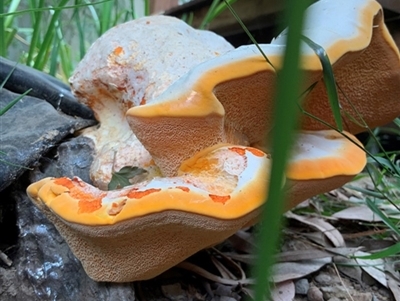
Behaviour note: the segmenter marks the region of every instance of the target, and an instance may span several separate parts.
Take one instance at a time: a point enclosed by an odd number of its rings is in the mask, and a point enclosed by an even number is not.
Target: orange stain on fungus
[[[181,186],[177,186],[174,188],[180,189],[185,192],[190,192],[190,189],[187,187]]]
[[[81,186],[79,182],[75,181],[69,179],[64,177],[65,178],[59,178],[54,181],[54,184],[61,185],[69,189],[68,193],[70,197],[78,201],[78,214],[83,213],[90,213],[96,211],[102,207],[102,199],[106,193],[102,193],[97,195],[91,194],[93,193],[83,191],[80,187],[76,186]]]
[[[97,197],[99,198],[89,199],[83,199],[79,200],[78,205],[78,214],[83,213],[91,213],[101,208],[102,206],[102,197]]]
[[[228,149],[232,151],[233,151],[242,156],[246,155],[245,154],[245,149],[238,147],[232,147]]]
[[[246,150],[247,150],[253,154],[253,155],[258,157],[262,157],[266,154],[264,152],[258,149],[254,148],[246,148]]]
[[[154,188],[143,191],[139,191],[136,189],[131,190],[128,194],[127,196],[130,198],[134,198],[138,199],[146,196],[152,193],[161,191],[161,189],[157,189]]]
[[[119,55],[124,53],[122,52],[124,52],[122,47],[120,46],[119,46],[115,48],[113,52],[115,55]]]
[[[209,196],[214,202],[218,202],[224,204],[230,199],[230,195],[222,196],[217,195],[209,194]]]
[[[58,178],[54,180],[54,184],[63,186],[69,189],[71,189],[75,187],[74,183],[68,178],[64,177],[60,178]]]

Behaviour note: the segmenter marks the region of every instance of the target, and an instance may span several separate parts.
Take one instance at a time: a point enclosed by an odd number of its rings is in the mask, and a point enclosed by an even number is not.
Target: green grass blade
[[[228,5],[232,5],[238,0],[227,0],[227,3],[223,2],[219,4],[218,5],[214,10],[211,15],[211,19],[210,22],[217,17],[225,10],[226,10],[227,6]]]
[[[4,115],[7,111],[11,109],[16,103],[29,93],[32,89],[30,89],[28,90],[13,100],[3,108],[0,111],[0,116]]]
[[[5,84],[9,79],[16,68],[18,63],[16,63],[12,69],[7,75],[5,79],[0,83],[0,90],[2,90]]]
[[[0,14],[0,17],[2,17],[14,15],[20,15],[28,13],[32,13],[40,11],[57,11],[69,9],[73,9],[81,7],[87,7],[93,5],[99,5],[106,2],[113,1],[111,0],[98,0],[98,1],[91,3],[93,2],[87,2],[82,4],[74,5],[63,5],[59,4],[58,6],[52,7],[38,7],[34,6],[31,8],[24,10],[20,10],[13,12]],[[30,1],[30,3],[35,3],[34,1]]]
[[[34,24],[35,22],[35,9],[37,5],[36,2],[36,0],[27,0],[29,9],[24,12],[20,10],[21,11],[14,12],[16,15],[17,16],[20,14],[29,14],[31,19],[31,24]]]
[[[2,0],[0,3],[0,56],[6,57],[7,55],[6,41],[5,22],[5,18],[1,16],[4,12],[4,3]]]
[[[99,15],[97,13],[94,7],[94,5],[87,0],[85,0],[86,4],[88,4],[88,8],[91,14],[93,22],[95,23],[96,31],[97,31],[97,35],[100,36],[101,34],[101,28]]]
[[[62,76],[65,82],[66,81],[72,73],[74,68],[72,64],[72,60],[71,60],[69,48],[64,39],[64,36],[60,25],[58,21],[56,23],[56,31],[55,44],[57,44],[58,51],[57,52],[59,59],[59,61],[57,61],[57,65],[59,62],[61,65]]]
[[[376,215],[380,217],[385,224],[394,232],[398,235],[400,236],[400,231],[399,227],[392,222],[377,206],[371,199],[367,198],[366,197],[366,202],[368,206]]]
[[[371,260],[377,259],[386,258],[400,254],[400,243],[397,243],[387,248],[380,251],[374,253],[370,255],[362,256],[352,256],[352,258],[366,259]]]
[[[381,157],[377,156],[369,157],[367,161],[368,163],[372,163],[374,162],[379,163],[380,166],[386,170],[396,174],[400,174],[400,170],[399,166],[395,165],[393,161],[395,161],[390,159],[388,154],[385,152],[383,155],[386,157]]]
[[[272,63],[265,54],[246,26],[242,21],[235,11],[229,3],[228,0],[224,0],[225,3],[227,7],[235,18],[246,34],[252,42],[257,48],[260,52],[267,63],[271,65],[274,70],[276,71],[276,70]]]
[[[214,0],[211,4],[208,11],[206,15],[203,19],[199,27],[201,29],[205,29],[212,21],[213,20],[229,6],[230,6],[238,0],[226,0],[222,2],[221,0]]]
[[[20,3],[20,0],[12,0],[10,3],[8,11],[8,13],[12,13],[16,11]],[[13,15],[9,15],[4,18],[4,27],[7,28],[11,27],[12,22],[13,22],[14,17]],[[2,6],[4,5],[4,1],[1,1],[0,6]],[[4,12],[4,8],[3,11],[0,13]],[[1,32],[3,32],[4,31],[0,31]]]
[[[49,54],[51,46],[52,41],[53,41],[55,29],[56,27],[56,23],[59,19],[60,15],[62,11],[61,9],[56,9],[58,10],[54,10],[54,12],[49,23],[48,28],[44,37],[43,43],[40,46],[40,48],[35,61],[34,68],[38,69],[39,70],[43,70],[46,64],[48,54]],[[65,7],[68,2],[68,0],[61,0],[58,7],[59,8]]]
[[[392,121],[396,124],[396,126],[400,128],[400,118],[397,118]]]
[[[207,12],[200,25],[199,24],[199,29],[205,29],[211,21],[212,20],[211,17],[213,13],[213,12],[217,7],[220,2],[220,0],[213,0],[213,1],[210,6]]]
[[[61,64],[62,75],[62,79],[66,82],[67,82],[69,77],[73,74],[74,67],[72,64],[71,56],[71,52],[69,46],[62,41],[64,40],[60,40],[60,47],[59,51]]]
[[[57,72],[58,66],[58,60],[60,44],[58,40],[56,38],[53,44],[53,45],[53,46],[51,50],[49,62],[49,74],[55,77]]]
[[[362,193],[368,196],[374,197],[377,198],[383,198],[383,197],[382,193],[370,190],[364,188],[351,185],[347,184],[346,187],[348,187],[348,188]]]
[[[26,65],[30,66],[34,65],[33,58],[37,48],[37,46],[39,43],[40,36],[41,32],[41,22],[43,14],[43,11],[39,11],[34,13],[35,17],[34,16],[33,32],[32,37],[30,43],[27,60]],[[39,4],[39,8],[44,6],[44,0],[40,0],[38,6]]]
[[[82,60],[86,52],[85,37],[85,32],[83,28],[82,24],[84,20],[82,20],[80,15],[80,11],[79,9],[75,9],[74,13],[73,18],[75,22],[78,34],[79,52],[79,60]],[[76,2],[75,2],[76,4],[78,3]],[[75,0],[77,1],[79,0]]]
[[[194,17],[194,13],[192,12],[188,12],[190,13],[185,13],[181,16],[181,20],[185,22],[189,25],[192,26]]]
[[[272,161],[271,176],[269,185],[267,201],[263,208],[262,219],[262,224],[258,241],[259,250],[258,257],[254,272],[257,280],[255,294],[255,301],[261,301],[265,300],[265,293],[269,294],[270,290],[268,284],[271,273],[271,268],[274,262],[274,254],[278,243],[281,226],[282,214],[284,210],[285,194],[282,187],[289,149],[294,137],[294,130],[297,123],[297,106],[296,101],[301,92],[300,50],[301,35],[304,19],[304,12],[310,1],[303,1],[289,0],[287,4],[286,16],[288,21],[288,28],[287,44],[283,63],[283,67],[278,76],[276,103],[276,107],[274,113],[275,121],[272,133]]]
[[[149,16],[151,12],[150,9],[150,0],[144,0],[145,4],[145,10],[144,8],[145,16]]]
[[[0,55],[6,58],[8,48],[16,33],[17,29],[13,28],[12,26],[14,19],[13,15],[2,16],[5,11],[5,5],[4,1],[1,1],[0,4]],[[20,4],[20,0],[12,0],[5,4],[7,5],[8,3],[8,9],[7,14],[15,12]]]
[[[343,127],[338,96],[335,79],[332,66],[330,62],[329,58],[324,48],[319,45],[305,36],[302,36],[302,39],[306,42],[309,47],[313,49],[313,50],[319,58],[323,69],[323,74],[324,82],[326,89],[331,108],[335,121],[338,130],[341,132],[343,131]]]
[[[5,36],[6,36],[5,45],[6,45],[6,49],[8,49],[14,38],[17,32],[17,29],[13,28],[8,28],[8,30],[9,30]],[[1,41],[1,37],[0,39]]]
[[[100,25],[100,32],[99,36],[101,35],[110,28],[111,24],[111,17],[114,1],[109,0],[111,1],[104,2],[100,7],[101,7],[100,18],[99,17]]]

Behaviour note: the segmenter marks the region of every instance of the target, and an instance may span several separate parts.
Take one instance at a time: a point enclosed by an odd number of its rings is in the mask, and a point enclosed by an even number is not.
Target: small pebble
[[[216,286],[215,290],[214,288],[214,293],[221,296],[231,296],[232,294],[232,286],[229,286],[217,283]]]
[[[332,281],[332,277],[330,275],[323,273],[321,273],[315,277],[315,281],[321,284],[326,285],[331,283]]]
[[[304,279],[300,279],[296,281],[295,282],[295,293],[301,295],[307,295],[307,293],[309,289],[309,284],[308,280],[303,278]]]
[[[308,301],[324,301],[323,294],[317,287],[310,287],[307,294]]]
[[[171,300],[176,301],[182,301],[187,299],[187,295],[185,291],[184,291],[179,283],[175,283],[173,284],[165,285],[161,286],[161,289],[165,297],[166,297]]]

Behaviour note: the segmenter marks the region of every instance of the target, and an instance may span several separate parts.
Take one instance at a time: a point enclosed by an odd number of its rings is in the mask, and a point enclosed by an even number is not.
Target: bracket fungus
[[[125,116],[126,111],[131,107],[145,104],[150,102],[167,88],[176,80],[198,64],[233,49],[227,41],[214,33],[207,31],[195,30],[184,22],[175,18],[163,16],[150,16],[118,25],[105,33],[92,45],[70,79],[71,89],[79,101],[89,106],[94,112],[96,117],[100,124],[98,128],[91,128],[84,132],[85,136],[91,138],[94,142],[95,147],[94,162],[91,167],[91,179],[96,186],[105,190],[111,179],[112,171],[117,171],[126,166],[137,166],[146,167],[148,179],[160,174],[150,155],[130,129]]]
[[[246,46],[230,51],[231,46],[219,39],[220,46],[202,44],[174,47],[183,27],[190,35],[196,32],[172,18],[158,16],[133,21],[127,28],[122,25],[111,30],[128,40],[113,38],[108,32],[94,44],[71,80],[73,92],[84,103],[92,107],[100,123],[100,129],[85,133],[95,140],[99,157],[93,176],[94,186],[75,178],[46,178],[29,186],[27,192],[32,200],[58,228],[90,277],[99,281],[125,282],[152,278],[202,249],[220,242],[241,228],[257,222],[266,194],[270,162],[267,139],[272,123],[272,111],[276,72],[281,64],[285,32],[272,42],[260,46],[274,66],[269,65],[254,46]],[[339,133],[303,116],[286,173],[287,210],[310,197],[340,187],[363,169],[367,161],[361,143],[352,135],[364,129],[347,117],[354,107],[370,127],[385,124],[400,113],[400,55],[383,22],[381,6],[373,0],[320,0],[307,9],[307,25],[303,34],[324,48],[331,60],[338,84],[343,92],[340,101],[347,132]],[[301,101],[305,109],[329,123],[334,124],[322,80],[322,68],[316,54],[305,43],[302,47],[302,67],[305,73],[304,88],[317,81],[316,87]],[[154,169],[143,181],[117,190],[105,191],[104,186],[111,171],[99,172],[106,162],[108,170],[119,159],[125,165]],[[143,40],[126,32],[147,26],[144,32],[149,33],[153,25],[163,33],[154,37],[149,35]],[[116,158],[111,161],[100,158],[104,149],[114,151]],[[176,51],[189,59],[183,67],[177,61]],[[332,16],[343,16],[340,25]],[[214,35],[205,38],[216,39]]]

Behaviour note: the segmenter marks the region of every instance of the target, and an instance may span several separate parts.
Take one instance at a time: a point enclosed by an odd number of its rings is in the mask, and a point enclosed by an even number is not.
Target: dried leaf
[[[371,222],[379,222],[383,220],[373,212],[368,206],[362,205],[360,206],[350,207],[340,211],[332,215],[333,217],[341,219],[356,220]]]
[[[390,277],[388,279],[388,287],[392,292],[395,299],[395,301],[400,301],[400,283],[394,279]]]
[[[305,237],[312,242],[321,246],[326,247],[324,248],[332,247],[332,245],[330,241],[323,233],[319,232],[309,232],[307,233],[301,233],[301,235]]]
[[[256,263],[257,256],[254,254],[239,254],[231,252],[227,253],[226,251],[224,254],[234,260],[247,264],[254,264],[255,261]]]
[[[347,258],[342,256],[335,256],[333,259],[339,271],[345,275],[357,281],[359,282],[357,283],[362,283],[362,270],[359,266],[355,259],[351,258]]]
[[[380,209],[384,211],[387,216],[391,218],[400,220],[400,212],[397,208],[397,206],[395,206],[392,204],[381,204],[379,207]]]
[[[211,260],[215,267],[216,267],[222,278],[227,279],[232,279],[237,280],[234,274],[224,265],[217,259],[213,256],[211,256]]]
[[[385,267],[385,263],[383,259],[366,259],[358,258],[356,257],[366,256],[370,255],[370,253],[362,252],[363,251],[359,251],[355,253],[355,258],[360,267],[373,278],[384,286],[388,287],[386,276],[384,271]]]
[[[239,279],[245,279],[246,275],[244,271],[239,264],[238,264],[229,257],[215,248],[211,248],[216,254],[212,254],[210,258],[215,266],[218,270],[223,278],[236,280]]]
[[[345,247],[341,248],[326,248],[325,250],[332,253],[333,254],[345,257],[346,256],[353,254],[361,249],[362,249],[362,247],[352,248]]]
[[[277,283],[271,293],[271,300],[274,301],[286,301],[293,300],[295,296],[295,286],[293,282],[294,281],[284,281],[286,282]]]
[[[332,263],[332,258],[330,257],[323,258],[314,260],[310,260],[299,262],[292,262],[278,263],[274,265],[273,270],[274,270],[273,277],[273,282],[277,283],[280,282],[301,278],[310,274],[318,270],[327,264]]]
[[[276,261],[279,262],[294,262],[306,260],[310,260],[329,257],[334,255],[332,255],[332,253],[317,249],[307,249],[305,250],[299,250],[283,252],[276,255]]]
[[[176,265],[177,268],[181,268],[192,272],[202,277],[218,283],[237,286],[239,285],[254,284],[256,280],[248,278],[239,280],[225,279],[221,277],[211,273],[204,269],[192,263],[185,261]]]
[[[345,243],[343,237],[339,231],[329,223],[324,220],[320,218],[303,216],[298,215],[293,213],[289,211],[285,214],[287,218],[291,218],[308,225],[319,230],[332,242],[335,247],[344,247]]]

